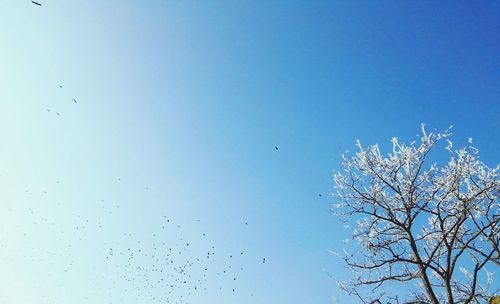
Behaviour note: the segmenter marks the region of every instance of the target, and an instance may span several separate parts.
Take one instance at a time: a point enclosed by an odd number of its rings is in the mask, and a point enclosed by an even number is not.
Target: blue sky
[[[0,2],[0,215],[0,283],[0,302],[15,303],[158,303],[152,299],[165,298],[165,288],[155,287],[130,292],[130,283],[123,279],[126,261],[109,257],[109,249],[126,252],[128,248],[151,255],[158,243],[175,244],[188,239],[192,247],[183,254],[192,258],[214,245],[218,251],[211,261],[207,289],[188,295],[183,288],[170,296],[173,304],[183,294],[188,303],[314,303],[349,302],[325,272],[342,276],[345,266],[327,250],[338,250],[348,233],[329,211],[332,204],[332,177],[342,150],[353,150],[357,137],[365,144],[379,143],[386,146],[393,135],[412,141],[423,121],[431,128],[444,129],[453,124],[455,142],[464,144],[472,136],[484,162],[494,167],[498,161],[500,104],[500,7],[498,3],[390,1],[381,2],[333,1],[328,2],[256,1],[182,2],[165,1],[41,1],[41,8],[28,1],[10,0]],[[234,255],[232,275],[216,276],[216,269],[226,269],[229,255]],[[191,266],[192,278],[203,277],[203,265]],[[146,256],[134,262],[148,264]],[[164,215],[172,221],[166,229]]]

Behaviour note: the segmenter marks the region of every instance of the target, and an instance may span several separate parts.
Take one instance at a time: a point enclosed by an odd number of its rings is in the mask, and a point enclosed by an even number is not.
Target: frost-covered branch
[[[352,158],[342,154],[342,169],[334,174],[339,203],[335,205],[338,212],[348,220],[357,221],[352,235],[357,244],[351,253],[347,252],[344,260],[354,273],[354,280],[340,284],[346,290],[360,297],[359,286],[371,286],[372,295],[379,291],[377,300],[392,297],[382,287],[388,282],[419,282],[421,292],[416,292],[411,300],[432,303],[462,303],[481,302],[491,296],[491,280],[480,279],[487,265],[499,266],[500,262],[500,252],[498,246],[500,237],[499,212],[499,199],[500,189],[499,166],[491,169],[478,159],[478,151],[470,140],[465,147],[454,150],[450,131],[428,134],[423,125],[420,143],[403,144],[396,138],[392,139],[392,151],[386,155],[381,154],[378,144],[364,148],[358,140],[359,151]],[[445,150],[449,159],[447,163],[439,166],[429,158],[431,153],[444,139],[447,143]]]

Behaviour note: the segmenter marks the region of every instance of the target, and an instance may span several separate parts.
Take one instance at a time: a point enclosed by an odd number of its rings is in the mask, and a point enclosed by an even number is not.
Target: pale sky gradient
[[[181,257],[193,260],[215,246],[216,256],[189,268],[192,278],[203,277],[205,265],[210,265],[205,290],[189,291],[182,288],[167,297],[173,302],[200,303],[331,303],[334,297],[341,303],[350,303],[326,272],[342,278],[345,265],[327,250],[339,250],[348,233],[329,211],[332,204],[332,175],[343,149],[354,150],[355,139],[388,147],[392,135],[412,141],[422,123],[441,130],[453,124],[455,142],[464,143],[471,136],[487,165],[497,165],[500,146],[500,7],[498,2],[467,3],[406,1],[365,2],[345,1],[213,1],[209,2],[41,0],[41,8],[23,0],[0,1],[0,303],[158,303],[167,299],[166,288],[150,287],[135,291],[125,278],[127,260],[118,253],[110,259],[108,250],[127,253],[128,247],[143,255],[133,262],[149,266],[155,246],[191,243]],[[217,276],[216,272],[232,264],[231,274]],[[166,215],[171,221],[164,230]]]

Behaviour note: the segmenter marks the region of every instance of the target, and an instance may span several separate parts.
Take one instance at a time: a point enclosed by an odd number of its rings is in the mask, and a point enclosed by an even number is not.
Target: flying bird
[[[278,146],[275,146],[275,150],[278,150]]]
[[[31,1],[32,3],[38,6],[42,6],[42,4],[38,2],[34,1]]]
[[[77,100],[73,98],[72,101],[75,103],[77,103]]]

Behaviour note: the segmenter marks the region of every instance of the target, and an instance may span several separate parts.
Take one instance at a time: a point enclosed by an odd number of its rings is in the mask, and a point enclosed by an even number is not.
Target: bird
[[[72,101],[75,103],[77,103],[77,100],[73,98]]]
[[[42,4],[38,2],[34,1],[31,1],[32,3],[38,6],[42,6]]]
[[[267,258],[263,258],[262,264],[263,263],[265,263],[266,259]]]
[[[275,150],[278,150],[278,146],[275,146]]]
[[[322,197],[322,194],[318,194],[319,197]]]

